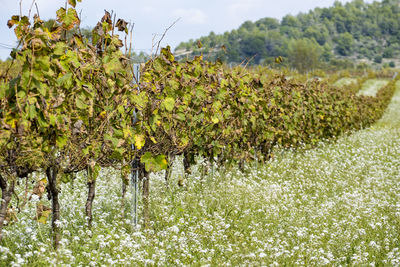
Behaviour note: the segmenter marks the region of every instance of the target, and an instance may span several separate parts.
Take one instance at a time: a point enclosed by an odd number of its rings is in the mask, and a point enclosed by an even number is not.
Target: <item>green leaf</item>
[[[120,139],[115,137],[111,137],[110,140],[112,144],[114,149],[116,149],[118,147]]]
[[[114,149],[112,154],[111,157],[111,158],[115,159],[122,160],[123,156],[124,152],[125,154],[125,149],[123,147],[119,147],[119,148]]]
[[[63,42],[57,42],[54,48],[53,53],[55,55],[60,56],[64,55],[67,48],[67,44]]]
[[[176,92],[176,90],[178,90],[180,85],[179,82],[178,82],[175,80],[170,79],[172,80],[168,80],[167,84],[168,84],[172,92]]]
[[[180,142],[180,146],[182,147],[186,147],[188,145],[189,141],[189,140],[188,136],[185,135],[181,137]]]
[[[28,111],[28,115],[30,119],[35,119],[37,115],[36,107],[33,105],[29,105]]]
[[[0,83],[0,99],[4,98],[6,95],[7,88],[7,84],[5,83]]]
[[[174,109],[175,101],[172,97],[169,97],[165,98],[165,99],[163,103],[166,110],[170,112]]]
[[[117,108],[117,109],[119,113],[119,114],[124,115],[126,113],[125,108],[123,105],[119,105]]]
[[[42,211],[41,216],[38,220],[39,223],[46,224],[47,220],[49,217],[51,213],[51,210],[44,210],[46,211]]]
[[[66,12],[65,8],[61,8],[63,7],[60,8],[56,11],[57,19],[58,22],[62,22],[65,17],[66,13]]]
[[[150,126],[153,131],[156,131],[158,125],[159,126],[161,123],[161,117],[157,114],[154,115],[154,116],[150,118]]]
[[[179,112],[179,113],[176,114],[177,119],[181,121],[185,121],[186,119],[186,117],[184,113]]]
[[[138,110],[142,110],[147,104],[148,103],[148,99],[146,93],[144,92],[142,92],[137,95],[135,94],[130,96],[130,100]]]
[[[37,87],[38,92],[43,96],[46,96],[47,90],[48,92],[48,88],[47,84],[43,83],[39,83]]]
[[[119,57],[115,56],[116,57],[112,57],[110,61],[109,58],[105,57],[104,57],[103,61],[104,67],[104,71],[105,69],[106,74],[110,75],[114,75],[114,73],[116,73],[121,70],[121,64],[119,60]]]
[[[155,157],[155,162],[156,168],[157,170],[155,171],[159,171],[167,169],[168,165],[166,158],[166,156],[164,155],[159,155]]]
[[[113,129],[114,134],[112,135],[118,138],[123,138],[124,134],[122,130],[114,128]]]
[[[61,149],[67,144],[68,138],[67,136],[57,136],[56,141],[57,147]]]
[[[24,90],[20,90],[19,92],[18,90],[17,97],[21,99],[25,99],[26,95],[26,92]]]
[[[73,63],[74,67],[77,68],[81,66],[80,62],[79,61],[77,53],[70,50],[68,50],[66,54],[66,55],[71,63]]]
[[[67,12],[67,14],[64,21],[65,25],[66,27],[67,25],[67,29],[72,29],[75,25],[79,23],[79,18],[77,14],[75,9],[71,8],[69,8]]]
[[[65,86],[67,88],[71,88],[73,83],[72,74],[73,73],[68,73],[62,76],[57,79],[57,83],[62,86]]]
[[[145,164],[145,170],[149,172],[153,166],[153,162],[154,160],[152,154],[149,152],[145,152],[142,156],[140,160],[140,161],[142,161],[140,162]]]
[[[55,126],[56,124],[56,116],[53,114],[49,114],[49,121],[50,125]]]
[[[49,126],[49,125],[46,121],[42,114],[41,114],[37,116],[37,119],[39,124],[41,128],[47,129]]]
[[[50,66],[50,57],[48,56],[42,56],[38,58],[37,57],[36,61],[40,67],[41,71],[45,71],[46,72],[49,70]]]
[[[230,84],[224,79],[223,78],[220,82],[220,87],[222,88],[227,86]]]
[[[90,146],[88,146],[82,149],[83,156],[84,154],[85,156],[89,154],[89,152]]]
[[[168,165],[165,155],[157,155],[155,158],[150,152],[146,152],[141,158],[141,162],[145,164],[145,168],[147,172],[157,172],[166,169]]]
[[[62,23],[63,28],[67,30],[71,30],[75,25],[79,24],[80,21],[75,9],[74,8],[70,8],[67,10],[63,9],[65,8],[61,8],[56,12],[57,16],[57,21],[61,23]]]
[[[73,180],[73,178],[74,178],[72,173],[66,173],[62,172],[61,175],[61,180],[63,183],[67,183]]]
[[[161,72],[163,71],[163,67],[161,63],[161,59],[159,58],[158,58],[153,62],[153,66],[156,71],[160,73]]]
[[[89,175],[88,180],[92,182],[92,181],[96,180],[98,176],[101,169],[100,165],[93,161],[89,164],[88,173]]]
[[[76,97],[75,99],[75,103],[77,107],[77,108],[82,109],[87,109],[88,105],[79,97]]]

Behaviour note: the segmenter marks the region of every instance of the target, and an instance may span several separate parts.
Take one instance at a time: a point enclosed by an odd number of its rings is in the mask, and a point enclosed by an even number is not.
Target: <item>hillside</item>
[[[306,13],[301,13],[296,16],[288,15],[279,20],[267,17],[254,22],[246,21],[239,28],[223,34],[216,34],[212,32],[207,36],[181,43],[175,51],[179,58],[191,57],[202,53],[206,57],[212,59],[218,58],[227,63],[238,63],[249,60],[251,64],[271,64],[277,56],[281,56],[284,60],[282,65],[293,67],[302,71],[306,71],[310,69],[330,66],[338,68],[353,66],[353,63],[360,64],[374,64],[378,66],[386,65],[392,67],[399,65],[400,31],[400,0],[384,0],[380,2],[366,3],[362,0],[355,0],[345,4],[337,2],[330,8],[317,8]]]

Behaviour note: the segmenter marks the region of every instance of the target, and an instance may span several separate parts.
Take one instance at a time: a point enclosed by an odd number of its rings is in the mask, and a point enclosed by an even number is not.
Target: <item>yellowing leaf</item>
[[[10,125],[11,127],[11,128],[15,129],[17,124],[18,120],[14,118],[10,119],[6,119],[6,124]]]
[[[132,131],[128,128],[124,128],[123,131],[124,138],[128,138],[132,136]]]
[[[141,162],[145,164],[145,167],[146,171],[151,172],[157,172],[166,169],[168,166],[167,160],[165,155],[159,155],[155,157],[149,152],[146,152],[141,158]]]
[[[165,109],[170,112],[174,109],[175,101],[172,97],[169,97],[165,98],[165,99],[163,103],[164,103],[164,105]]]
[[[187,146],[189,142],[189,140],[187,136],[185,136],[181,138],[180,146],[183,147]]]
[[[99,115],[101,118],[105,118],[106,114],[106,111],[102,111]]]
[[[215,117],[213,117],[212,120],[213,123],[216,124],[219,122],[219,119]]]
[[[39,223],[46,224],[48,218],[51,213],[51,210],[45,210],[43,211],[42,212],[40,218],[38,220]]]
[[[155,157],[156,169],[156,171],[167,169],[168,165],[166,158],[166,156],[164,155],[159,155]]]
[[[140,150],[145,144],[145,136],[143,135],[135,135],[135,145],[136,149]]]

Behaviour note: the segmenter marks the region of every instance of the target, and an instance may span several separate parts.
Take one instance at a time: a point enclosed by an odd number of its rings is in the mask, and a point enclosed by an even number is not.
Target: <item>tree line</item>
[[[237,29],[221,34],[216,34],[212,32],[207,36],[202,37],[197,40],[191,40],[179,44],[175,51],[178,55],[187,51],[192,52],[189,56],[202,54],[210,59],[218,58],[227,63],[238,63],[249,60],[251,64],[265,64],[274,65],[275,58],[280,56],[284,58],[283,66],[293,67],[303,72],[317,68],[341,67],[351,65],[355,61],[368,60],[369,62],[382,63],[382,59],[394,59],[398,56],[400,45],[400,11],[399,0],[384,0],[380,2],[366,3],[362,0],[354,0],[345,4],[336,1],[332,7],[326,8],[316,8],[306,13],[301,13],[296,16],[288,15],[279,20],[267,17],[254,22],[246,21]],[[197,45],[198,41],[203,45],[200,49]],[[391,67],[395,66],[394,61],[389,63]],[[187,53],[182,57],[188,57]]]

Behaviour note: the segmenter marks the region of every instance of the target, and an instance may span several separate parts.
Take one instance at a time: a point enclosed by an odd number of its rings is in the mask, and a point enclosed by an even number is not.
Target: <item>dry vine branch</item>
[[[129,48],[129,56],[131,56],[132,50],[132,46],[133,40],[132,42],[133,36],[133,29],[135,25],[135,23],[132,23],[132,24],[129,30],[130,41]]]
[[[36,11],[37,11],[37,15],[40,17],[39,11],[37,3],[35,3]]]
[[[20,12],[20,17],[22,17],[22,0],[20,0],[19,4]]]
[[[36,0],[33,0],[30,7],[28,14],[28,18],[30,18],[31,12]]]
[[[155,55],[157,55],[161,42],[165,36],[168,31],[169,30],[182,18],[180,17],[172,23],[168,28],[166,28],[159,41],[158,42],[156,50]]]

